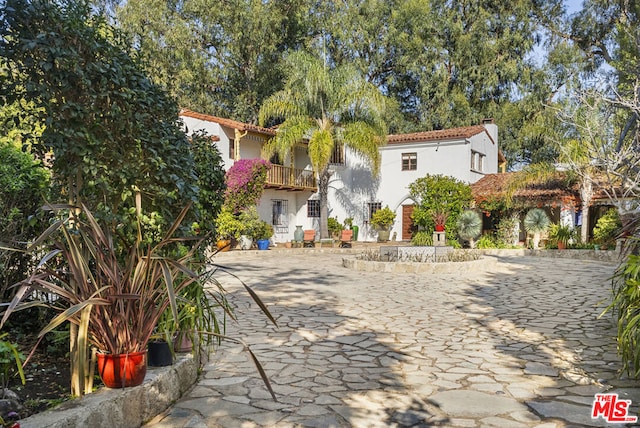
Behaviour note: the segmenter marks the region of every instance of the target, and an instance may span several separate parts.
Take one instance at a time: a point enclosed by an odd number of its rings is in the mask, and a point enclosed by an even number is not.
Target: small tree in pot
[[[374,227],[378,233],[378,241],[380,242],[389,241],[390,226],[395,222],[396,215],[387,205],[385,207],[374,212],[371,219],[371,223]]]

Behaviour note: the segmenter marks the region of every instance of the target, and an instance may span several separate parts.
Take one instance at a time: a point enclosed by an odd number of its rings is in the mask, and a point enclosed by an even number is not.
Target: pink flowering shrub
[[[262,159],[243,159],[235,162],[227,172],[225,176],[227,187],[225,193],[225,204],[233,213],[238,213],[253,205],[257,204],[265,188],[267,177],[267,173],[271,166],[270,162]]]

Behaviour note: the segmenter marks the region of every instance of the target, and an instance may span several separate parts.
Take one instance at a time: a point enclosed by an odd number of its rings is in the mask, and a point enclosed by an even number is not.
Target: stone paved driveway
[[[230,292],[242,321],[230,329],[249,343],[265,368],[279,400],[274,403],[262,383],[248,354],[238,345],[224,344],[204,367],[202,378],[188,395],[148,425],[154,427],[198,427],[305,426],[329,427],[426,426],[469,427],[545,427],[605,426],[603,419],[592,420],[590,414],[595,392],[614,392],[632,401],[631,412],[637,416],[640,403],[639,383],[615,376],[620,365],[615,353],[614,330],[610,316],[597,319],[609,296],[613,264],[544,258],[501,258],[495,273],[422,275],[355,272],[341,266],[342,255],[291,251],[253,254],[231,253],[217,259],[257,291],[278,319],[279,328],[272,327],[242,291],[238,281],[221,273],[218,277]]]

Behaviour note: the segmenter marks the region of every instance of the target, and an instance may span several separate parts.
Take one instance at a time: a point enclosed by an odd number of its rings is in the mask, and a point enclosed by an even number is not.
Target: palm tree
[[[351,66],[330,67],[324,62],[307,53],[295,52],[288,57],[286,63],[288,71],[283,89],[265,100],[260,110],[259,121],[261,125],[282,121],[278,127],[278,133],[265,146],[263,156],[267,157],[277,154],[283,159],[293,156],[294,148],[307,140],[309,157],[318,181],[318,191],[320,198],[320,238],[328,238],[327,217],[327,196],[329,184],[333,172],[329,167],[332,154],[337,147],[346,146],[371,164],[373,173],[377,175],[380,161],[379,147],[386,142],[386,125],[383,118],[385,109],[385,98],[375,86],[368,82]]]

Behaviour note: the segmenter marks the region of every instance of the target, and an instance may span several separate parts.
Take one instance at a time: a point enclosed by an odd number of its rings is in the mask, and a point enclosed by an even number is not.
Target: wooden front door
[[[413,225],[411,216],[414,209],[414,205],[402,205],[402,240],[411,240],[412,236],[413,229]]]

